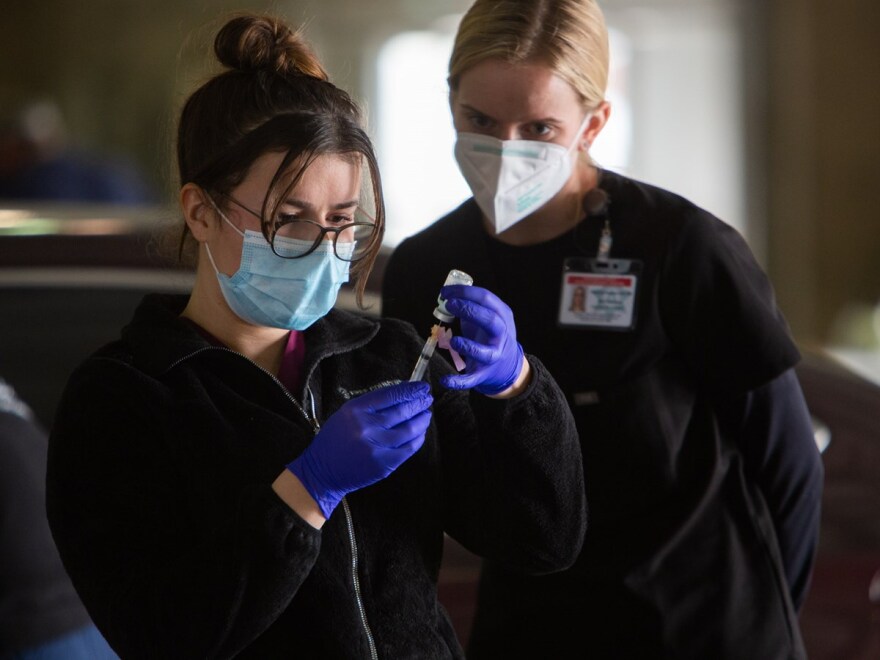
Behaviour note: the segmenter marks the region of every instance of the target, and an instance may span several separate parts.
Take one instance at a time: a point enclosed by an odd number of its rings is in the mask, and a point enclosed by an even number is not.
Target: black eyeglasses
[[[332,246],[335,256],[343,261],[354,262],[366,256],[373,247],[378,237],[375,223],[371,221],[358,221],[337,226],[325,226],[315,221],[286,217],[281,213],[274,223],[269,238],[270,247],[277,256],[287,259],[294,259],[304,257],[326,244],[325,237],[328,233],[332,234]],[[254,211],[228,195],[224,196],[233,203],[262,220],[261,214]],[[367,218],[366,214],[358,209],[358,212]]]

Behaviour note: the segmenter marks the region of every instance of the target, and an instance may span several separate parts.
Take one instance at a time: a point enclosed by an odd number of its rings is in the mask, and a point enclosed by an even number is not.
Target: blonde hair
[[[608,33],[602,12],[595,0],[476,0],[460,22],[450,59],[448,81],[451,93],[455,93],[462,74],[483,60],[494,58],[513,64],[539,62],[550,68],[577,92],[586,110],[594,110],[605,98],[609,65]]]

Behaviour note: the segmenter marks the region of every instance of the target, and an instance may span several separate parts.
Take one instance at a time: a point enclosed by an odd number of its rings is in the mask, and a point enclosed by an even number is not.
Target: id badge
[[[642,270],[642,262],[638,260],[621,259],[569,258],[564,261],[558,321],[560,326],[621,331],[631,330],[635,327],[639,278]]]

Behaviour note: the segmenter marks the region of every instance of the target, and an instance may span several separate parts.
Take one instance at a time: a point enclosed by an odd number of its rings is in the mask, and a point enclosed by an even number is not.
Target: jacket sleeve
[[[47,475],[47,511],[51,529],[66,568],[94,620],[116,652],[125,658],[232,657],[265,629],[282,613],[312,568],[319,551],[321,535],[287,507],[273,492],[269,483],[256,483],[241,493],[236,505],[209,524],[195,516],[181,485],[188,479],[201,478],[190,472],[173,433],[175,401],[150,378],[121,362],[94,358],[73,375],[62,398],[51,435]]]
[[[756,261],[743,237],[734,228],[695,208],[681,214],[664,259],[659,297],[659,308],[664,328],[676,350],[684,359],[700,382],[712,392],[743,393],[766,383],[797,363],[801,358],[785,320],[777,305],[771,282]]]
[[[451,369],[444,356],[436,356],[432,362],[433,391],[435,396],[434,417],[440,444],[446,531],[471,551],[520,572],[537,574],[563,570],[573,564],[580,550],[586,530],[586,502],[580,441],[570,409],[560,388],[538,358],[528,354],[533,376],[527,390],[511,400],[494,400],[476,393],[448,391],[436,380]],[[417,324],[430,323],[436,298],[450,265],[426,247],[430,239],[423,235],[403,241],[392,254],[383,277],[382,315],[407,320],[426,334]],[[443,241],[442,234],[431,234],[430,242]],[[459,235],[450,228],[445,234]]]
[[[701,383],[720,401],[719,412],[736,432],[748,476],[759,488],[772,517],[793,602],[798,607],[805,597],[817,543],[822,476],[822,467],[812,430],[811,419],[792,368],[801,358],[778,305],[770,281],[755,260],[745,240],[735,229],[704,213],[693,210],[683,216],[680,230],[675,236],[666,259],[664,290],[660,304],[666,331]]]
[[[822,460],[816,444],[810,415],[794,370],[790,369],[768,383],[747,393],[736,407],[740,416],[738,444],[743,455],[747,475],[757,484],[771,514],[793,603],[798,610],[805,600],[818,543],[823,476]]]
[[[537,358],[528,356],[534,374],[525,392],[509,400],[494,400],[474,392],[452,392],[436,384],[433,391],[446,393],[434,407],[440,442],[447,532],[473,552],[524,573],[539,574],[566,569],[573,564],[580,551],[586,529],[586,501],[579,439],[571,412],[559,387]]]

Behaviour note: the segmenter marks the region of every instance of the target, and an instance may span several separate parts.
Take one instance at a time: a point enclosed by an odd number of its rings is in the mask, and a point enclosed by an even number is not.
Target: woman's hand
[[[375,390],[350,400],[328,418],[307,449],[286,467],[296,476],[318,504],[325,518],[329,518],[331,513],[346,494],[384,479],[422,446],[431,417],[430,407],[433,401],[428,384],[424,382],[405,382]]]
[[[446,309],[461,320],[461,335],[452,338],[450,345],[464,358],[466,366],[463,374],[445,376],[441,382],[450,389],[474,389],[483,394],[498,397],[508,396],[521,390],[527,381],[530,370],[520,345],[516,340],[516,329],[512,312],[507,305],[491,292],[479,286],[449,285],[442,288],[440,294],[445,300]]]

